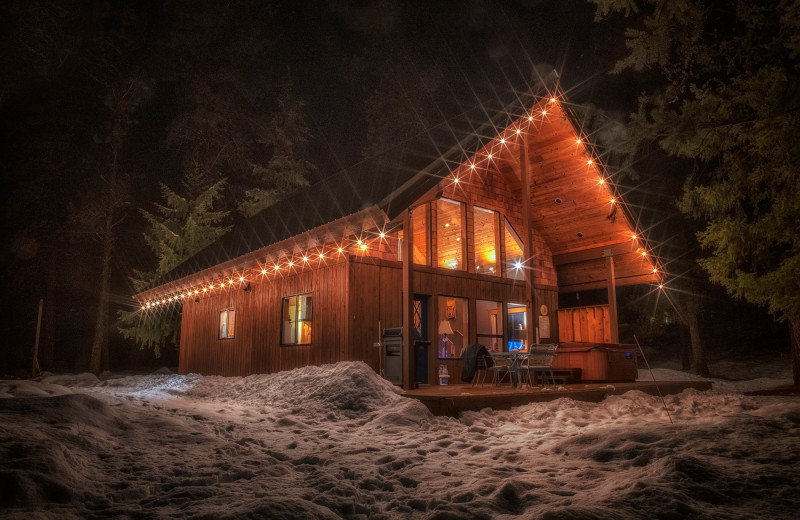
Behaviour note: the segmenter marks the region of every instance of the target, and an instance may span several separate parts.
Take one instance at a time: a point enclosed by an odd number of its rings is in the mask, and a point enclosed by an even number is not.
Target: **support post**
[[[618,319],[617,310],[616,287],[614,259],[613,254],[609,249],[607,252],[604,252],[607,275],[607,286],[609,306],[610,343],[619,343]]]
[[[523,223],[522,230],[523,238],[524,270],[526,286],[526,344],[529,348],[537,342],[536,335],[537,322],[534,317],[539,314],[535,310],[536,303],[535,294],[533,246],[530,222],[531,204],[529,176],[528,168],[529,164],[528,150],[525,135],[521,133],[519,150],[520,172],[522,191],[522,217]]]
[[[404,390],[413,389],[416,385],[416,373],[414,345],[414,304],[413,281],[413,233],[412,229],[413,219],[413,208],[409,208],[405,217],[403,225],[403,262],[402,285],[403,307],[403,365],[402,386]]]
[[[32,377],[38,377],[40,374],[40,368],[38,359],[38,355],[43,309],[44,300],[40,299],[38,307],[38,315],[36,328],[35,341],[34,347],[33,354]]]

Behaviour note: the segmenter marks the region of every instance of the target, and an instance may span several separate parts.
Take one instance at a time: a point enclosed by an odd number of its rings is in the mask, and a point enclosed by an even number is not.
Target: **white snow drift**
[[[341,363],[275,374],[237,378],[167,375],[136,376],[99,380],[90,375],[49,377],[40,382],[0,380],[0,516],[4,518],[371,518],[514,518],[571,519],[796,518],[800,502],[800,401],[791,397],[745,397],[731,383],[725,393],[688,391],[665,398],[675,424],[671,426],[659,398],[634,391],[593,404],[564,399],[501,411],[469,412],[456,419],[434,417],[420,403],[406,398],[362,363]],[[680,374],[660,371],[657,378],[673,379]]]

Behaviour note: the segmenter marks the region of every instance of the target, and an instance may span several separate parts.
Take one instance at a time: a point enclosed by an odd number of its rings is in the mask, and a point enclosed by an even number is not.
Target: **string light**
[[[521,134],[521,130],[520,129],[516,129],[516,134],[519,135]]]
[[[342,247],[338,247],[337,251],[339,254],[343,253],[343,249]]]
[[[506,141],[505,138],[501,138],[500,142],[501,144],[505,144]]]
[[[547,113],[547,111],[546,110],[542,110],[541,113],[544,117]]]
[[[264,268],[261,269],[261,274],[264,275],[266,275],[267,274],[267,270]]]
[[[380,232],[379,237],[382,239],[384,239],[386,235],[385,236],[385,232]],[[456,177],[456,182],[458,182],[458,180]]]
[[[322,252],[320,252],[318,256],[319,256],[319,259],[323,259],[324,257],[324,253]]]
[[[576,141],[576,144],[581,144],[582,142],[582,141],[579,137]]]
[[[303,259],[302,259],[304,263],[307,263],[309,259],[308,260],[308,256],[304,256]]]
[[[591,165],[593,164],[593,160],[591,159],[590,158],[587,162],[587,165]]]
[[[454,184],[458,184],[459,182],[458,176],[457,178],[456,176],[453,180]]]
[[[616,201],[615,198],[612,197],[610,200],[611,205],[612,204],[615,204]]]
[[[244,276],[240,276],[239,279],[240,282],[244,282],[245,280]]]
[[[636,240],[638,238],[636,234],[633,234],[631,237],[632,240]]]
[[[362,250],[366,250],[367,249],[367,245],[366,243],[362,243],[360,247]]]
[[[605,183],[604,179],[600,178],[598,181],[598,184],[603,185]]]
[[[555,98],[551,97],[550,99],[550,103],[554,103],[556,100]]]
[[[492,159],[492,154],[488,154],[487,158],[490,160]]]
[[[475,164],[471,164],[470,167],[470,169],[474,170],[476,168]]]

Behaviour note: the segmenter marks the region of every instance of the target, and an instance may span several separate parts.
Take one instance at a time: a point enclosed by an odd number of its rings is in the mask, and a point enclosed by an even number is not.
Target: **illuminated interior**
[[[498,218],[496,212],[477,207],[474,207],[474,239],[475,261],[475,271],[480,274],[499,275],[497,264]]]
[[[464,229],[463,220],[464,204],[444,198],[437,200],[437,266],[457,270],[465,270],[464,253]]]
[[[523,264],[523,244],[519,236],[515,231],[507,219],[504,219],[505,256],[506,260],[505,271],[505,277],[520,280],[524,279]]]

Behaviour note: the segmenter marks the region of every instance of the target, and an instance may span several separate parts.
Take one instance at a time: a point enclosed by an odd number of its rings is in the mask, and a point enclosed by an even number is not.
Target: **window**
[[[220,311],[219,322],[219,334],[218,339],[229,339],[234,337],[235,327],[235,310],[231,308]]]
[[[428,205],[427,204],[417,208],[413,213],[412,233],[413,239],[413,260],[415,264],[425,265],[429,265],[429,242]]]
[[[507,316],[508,332],[508,351],[519,350],[527,350],[526,311],[526,306],[522,304],[508,303],[508,312]]]
[[[505,221],[505,263],[505,277],[519,280],[524,279],[523,262],[523,243],[519,236],[515,231],[506,218]]]
[[[460,358],[462,351],[467,345],[468,325],[468,299],[445,296],[439,296],[437,302],[438,306],[437,313],[438,353],[440,358]]]
[[[284,345],[303,345],[311,343],[312,316],[312,297],[310,293],[297,295],[283,298],[282,313],[282,332],[281,343]]]
[[[498,275],[497,262],[496,258],[497,254],[498,220],[496,212],[477,207],[474,207],[474,227],[473,232],[474,240],[475,262],[475,273],[491,275]]]
[[[462,203],[446,199],[438,199],[437,204],[437,265],[444,268],[460,270],[465,270],[464,255],[464,234],[463,215],[464,207]]]
[[[477,341],[489,350],[493,352],[499,352],[503,350],[503,336],[502,313],[502,307],[500,302],[481,300],[476,300],[476,319]]]

